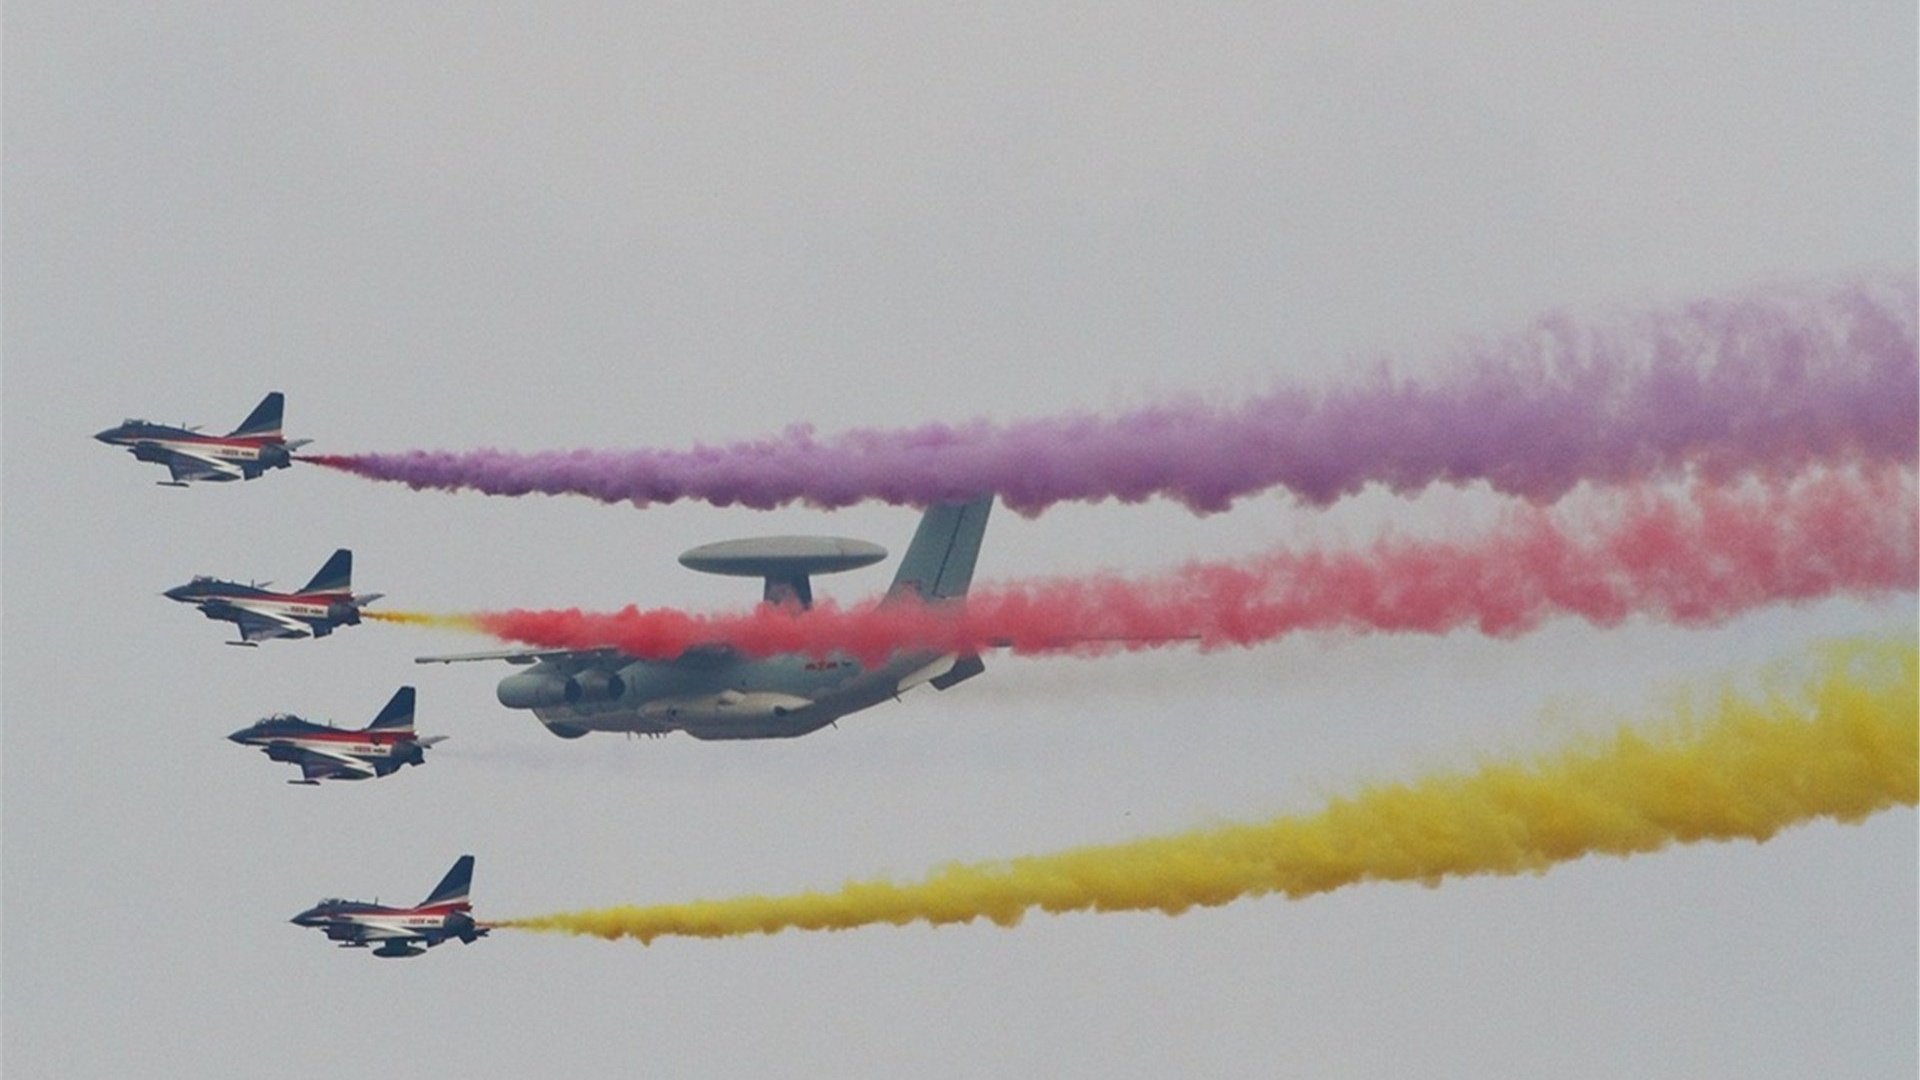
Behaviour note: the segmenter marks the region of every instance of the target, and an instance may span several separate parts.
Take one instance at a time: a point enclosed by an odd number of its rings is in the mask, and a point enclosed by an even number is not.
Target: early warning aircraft
[[[297,926],[322,929],[328,938],[344,948],[376,947],[372,955],[385,958],[410,957],[455,937],[467,944],[488,935],[489,929],[478,924],[471,915],[469,896],[474,856],[462,855],[432,893],[416,907],[398,908],[335,898],[324,899],[289,920]]]
[[[300,765],[302,778],[287,783],[315,785],[322,779],[354,780],[387,776],[407,765],[424,764],[425,750],[447,736],[417,736],[414,729],[415,687],[402,686],[366,729],[344,729],[310,722],[289,714],[272,715],[228,736],[231,742],[260,748],[271,760]]]
[[[530,710],[557,736],[572,739],[594,730],[658,736],[678,730],[703,740],[784,738],[803,735],[925,683],[943,690],[985,671],[979,656],[906,650],[871,669],[844,655],[822,658],[793,654],[753,659],[722,645],[696,647],[669,661],[640,660],[610,648],[582,650],[513,650],[418,658],[419,664],[499,659],[531,668],[501,680],[496,695],[505,707]],[[768,603],[811,604],[810,575],[867,566],[885,557],[885,549],[864,541],[811,537],[781,537],[707,544],[681,555],[682,565],[706,572],[763,578]],[[958,604],[969,588],[992,500],[988,495],[972,502],[936,505],[925,512],[896,573],[887,598]]]
[[[131,419],[94,436],[98,441],[127,448],[137,460],[167,464],[172,479],[160,482],[161,486],[185,487],[189,481],[253,480],[269,469],[289,468],[293,452],[312,440],[287,441],[282,434],[284,394],[271,391],[236,429],[224,437],[201,433],[197,427],[178,427]]]
[[[351,591],[352,552],[339,548],[305,587],[294,593],[272,592],[264,584],[243,584],[201,576],[163,593],[167,598],[196,605],[209,618],[237,623],[241,639],[227,644],[253,646],[263,639],[325,637],[338,625],[355,625],[361,621],[360,609],[384,594],[376,593],[355,595]]]

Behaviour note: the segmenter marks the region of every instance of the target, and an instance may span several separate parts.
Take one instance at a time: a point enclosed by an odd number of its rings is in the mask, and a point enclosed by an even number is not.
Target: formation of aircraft
[[[284,395],[277,391],[269,393],[238,427],[224,437],[204,434],[196,427],[175,427],[132,418],[95,436],[102,443],[125,447],[138,460],[163,464],[169,468],[171,480],[158,482],[163,486],[184,487],[191,481],[225,481],[254,479],[269,469],[289,468],[293,452],[312,440],[287,441],[282,434]]]
[[[497,685],[497,699],[508,708],[530,710],[554,734],[571,740],[594,730],[659,736],[679,730],[702,740],[786,738],[806,734],[925,683],[943,690],[985,671],[980,656],[906,651],[871,669],[844,655],[820,659],[796,654],[750,659],[722,645],[698,647],[668,661],[639,660],[611,648],[580,650],[509,650],[417,658],[420,664],[500,659],[529,669],[506,677]],[[706,545],[683,554],[682,564],[702,571],[763,578],[768,602],[811,604],[810,576],[869,564],[886,556],[876,544],[834,538],[782,537]],[[991,506],[991,496],[969,502],[937,505],[925,511],[887,595],[888,601],[959,603],[968,591]]]
[[[721,643],[696,647],[671,660],[642,660],[609,647],[580,650],[509,650],[417,658],[418,664],[502,660],[527,669],[506,676],[495,691],[502,706],[531,711],[553,734],[573,740],[593,731],[662,735],[677,731],[705,740],[788,738],[806,734],[925,683],[942,691],[985,671],[979,655],[906,650],[871,668],[845,655],[748,657]],[[415,689],[404,685],[366,728],[344,729],[278,713],[227,736],[301,769],[299,784],[384,777],[425,760],[425,751],[445,736],[420,737],[414,730]],[[383,595],[351,592],[352,551],[339,548],[304,587],[291,593],[202,576],[162,594],[238,627],[239,646],[276,638],[316,638],[361,621],[361,608]],[[127,448],[139,460],[167,464],[173,487],[196,481],[246,480],[291,464],[293,452],[309,440],[289,442],[281,435],[284,395],[274,391],[227,437],[131,419],[94,437]],[[370,948],[379,957],[411,957],[453,938],[470,944],[490,931],[472,917],[469,895],[474,857],[463,854],[422,904],[401,908],[341,899],[324,899],[290,921],[320,931],[344,948]],[[777,537],[706,544],[682,554],[681,564],[702,572],[762,578],[765,603],[804,608],[812,605],[811,576],[868,566],[886,557],[885,549],[865,541],[816,537]],[[987,496],[969,502],[935,505],[924,512],[884,601],[959,605],[969,589],[993,499]]]
[[[473,919],[469,899],[474,856],[462,854],[437,887],[418,905],[400,908],[337,898],[324,899],[289,920],[297,926],[319,929],[342,948],[374,948],[372,955],[385,958],[411,957],[454,938],[468,944],[488,935],[489,929]]]
[[[189,583],[167,590],[163,595],[172,600],[196,605],[207,618],[236,623],[241,640],[229,644],[255,647],[261,639],[325,637],[338,626],[359,624],[361,608],[385,594],[354,594],[351,589],[352,552],[338,548],[304,588],[291,593],[276,592],[267,587],[272,583],[246,584],[197,575]]]
[[[358,730],[313,723],[288,713],[269,716],[227,737],[238,745],[258,747],[273,761],[296,764],[302,769],[302,778],[287,783],[317,785],[320,780],[355,780],[388,776],[404,766],[425,764],[425,750],[448,737],[417,735],[414,727],[415,687],[403,685],[368,726]]]

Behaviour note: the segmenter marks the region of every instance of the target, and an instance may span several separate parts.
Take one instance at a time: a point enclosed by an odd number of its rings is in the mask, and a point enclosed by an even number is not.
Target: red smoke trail
[[[748,655],[841,652],[870,663],[906,646],[958,653],[1005,646],[1029,654],[1095,654],[1192,642],[1204,649],[1257,645],[1303,629],[1443,633],[1469,627],[1494,636],[1519,635],[1549,618],[1570,616],[1608,627],[1635,613],[1683,624],[1711,624],[1765,604],[1916,588],[1920,550],[1914,474],[1907,470],[1817,473],[1790,480],[1752,480],[1727,488],[1699,482],[1681,491],[1636,490],[1600,494],[1551,507],[1510,507],[1492,529],[1463,539],[1382,538],[1363,550],[1304,548],[1225,562],[1195,562],[1153,577],[1129,578],[1111,574],[1034,581],[976,590],[960,608],[906,603],[819,607],[804,613],[764,606],[748,612],[711,615],[633,607],[600,615],[576,610],[487,612],[467,618],[495,636],[544,648],[614,647],[638,658],[669,659],[696,645],[725,643]]]

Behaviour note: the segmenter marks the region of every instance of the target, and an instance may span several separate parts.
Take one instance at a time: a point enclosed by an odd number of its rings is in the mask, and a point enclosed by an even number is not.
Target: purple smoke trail
[[[1565,316],[1547,317],[1518,335],[1469,347],[1450,375],[1425,384],[1380,371],[1349,386],[1323,391],[1284,387],[1230,408],[1191,402],[1150,407],[1113,417],[1080,415],[997,424],[983,420],[902,430],[857,430],[824,439],[802,424],[769,439],[681,451],[427,452],[303,457],[307,461],[409,486],[499,494],[583,494],[606,502],[663,503],[686,499],[762,508],[797,502],[836,508],[867,500],[920,505],[993,491],[1014,510],[1032,514],[1063,500],[1174,498],[1200,513],[1225,510],[1236,498],[1280,486],[1309,503],[1325,505],[1374,481],[1406,494],[1438,482],[1485,481],[1499,491],[1540,501],[1555,499],[1579,482],[1620,483],[1695,469],[1714,477],[1750,470],[1787,472],[1815,462],[1912,461],[1920,451],[1920,354],[1916,350],[1916,281],[1908,275],[1829,289],[1777,289],[1694,303],[1608,327],[1584,326]]]

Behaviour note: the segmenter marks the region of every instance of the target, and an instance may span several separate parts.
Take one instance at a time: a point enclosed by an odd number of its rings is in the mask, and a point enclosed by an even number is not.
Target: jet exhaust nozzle
[[[472,943],[485,935],[486,931],[478,926],[475,920],[469,915],[463,912],[453,912],[446,917],[445,923],[446,929],[464,943]]]

